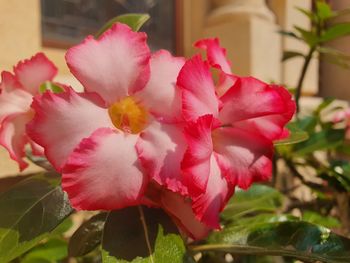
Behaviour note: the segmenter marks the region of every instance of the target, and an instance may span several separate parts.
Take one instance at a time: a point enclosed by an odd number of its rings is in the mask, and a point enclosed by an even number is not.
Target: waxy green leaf
[[[290,257],[308,262],[320,261],[330,263],[345,263],[349,262],[350,256],[350,240],[332,233],[329,229],[309,223],[300,221],[287,222],[266,223],[251,225],[245,225],[229,227],[220,232],[213,233],[207,240],[206,244],[191,246],[192,252],[222,252],[231,253],[237,255],[264,255],[283,256]]]
[[[43,239],[49,237],[52,232],[58,227],[63,220],[71,214],[72,210],[67,197],[59,185],[59,177],[52,174],[40,175],[31,177],[19,183],[0,195],[0,210],[2,215],[0,218],[0,262],[7,262],[17,257],[30,249]]]
[[[223,219],[227,220],[236,219],[243,216],[251,213],[262,212],[273,212],[281,205],[282,201],[282,194],[275,189],[268,186],[257,184],[253,184],[247,191],[241,190],[237,190],[234,196],[232,197],[224,210],[221,215]]]
[[[69,241],[68,251],[69,255],[74,257],[81,256],[85,255],[90,252],[100,244],[102,239],[102,234],[105,222],[107,217],[107,213],[101,213],[94,216],[84,223],[76,230],[72,236]]]
[[[173,262],[181,262],[186,256],[186,252],[185,247],[176,227],[170,218],[160,209],[153,209],[145,207],[131,207],[112,212],[108,215],[103,232],[102,247],[103,263],[126,262],[152,262],[167,263],[170,257]]]
[[[135,32],[139,31],[142,26],[151,18],[148,14],[138,14],[128,13],[130,14],[126,14],[115,17],[110,20],[104,25],[101,28],[95,36],[95,38],[99,38],[102,34],[113,26],[113,24],[117,23],[117,22],[126,24],[127,25]]]
[[[322,35],[320,40],[322,41],[320,42],[326,42],[331,41],[344,36],[350,35],[350,23],[341,23],[333,25],[326,30]]]
[[[300,156],[310,154],[316,151],[321,150],[333,149],[340,145],[344,142],[345,131],[342,129],[331,129],[327,130],[323,130],[310,135],[310,138],[306,141],[295,145],[294,154],[294,155],[298,155]]]
[[[284,139],[276,141],[274,143],[275,146],[286,145],[294,144],[299,143],[305,141],[309,138],[309,136],[307,132],[301,129],[294,123],[289,123],[287,126],[288,129],[290,133],[288,137]]]

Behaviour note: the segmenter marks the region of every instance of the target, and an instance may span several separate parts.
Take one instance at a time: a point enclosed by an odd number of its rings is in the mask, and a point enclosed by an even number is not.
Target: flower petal
[[[209,234],[210,228],[196,219],[196,217],[191,207],[191,201],[185,198],[179,194],[171,192],[171,191],[164,190],[161,195],[161,200],[160,198],[161,205],[164,210],[170,214],[180,228],[188,235],[196,240],[204,238]]]
[[[188,123],[185,129],[184,133],[188,144],[188,148],[184,156],[183,160],[181,164],[182,171],[184,175],[184,182],[188,186],[190,194],[197,194],[204,192],[206,188],[210,173],[210,159],[213,152],[213,147],[211,134],[212,130],[218,125],[214,119],[212,115],[206,115],[201,117],[195,122]]]
[[[183,67],[180,72],[177,80],[177,84],[182,90],[182,99],[183,113],[186,120],[191,121],[195,120],[202,115],[211,114],[216,118],[218,114],[219,103],[218,99],[215,93],[215,88],[209,67],[208,63],[203,61],[199,55],[198,55],[187,61]]]
[[[207,59],[211,66],[217,68],[219,71],[219,82],[216,88],[218,95],[223,95],[228,89],[232,87],[237,79],[237,77],[232,74],[230,63],[227,58],[226,53],[226,49],[221,47],[218,38],[209,38],[200,40],[195,43],[195,47],[202,49],[206,51]]]
[[[209,226],[209,227],[218,229],[220,228],[219,219],[219,213],[223,210],[229,199],[232,195],[234,191],[234,186],[230,185],[227,181],[222,175],[214,155],[211,155],[209,162],[210,166],[209,168],[210,172],[208,177],[208,181],[207,186],[204,192],[192,198],[193,198],[193,205],[192,203],[193,210],[199,220]]]
[[[103,102],[97,94],[91,93],[77,93],[71,89],[66,92],[55,94],[46,91],[42,96],[35,97],[32,106],[36,113],[32,122],[28,124],[27,132],[33,141],[45,148],[45,154],[56,170],[60,170],[61,166],[73,150],[80,142],[84,138],[91,135],[97,129],[103,127],[114,127],[109,117],[107,109],[104,108]]]
[[[103,34],[100,39],[96,40],[91,36],[87,37],[83,43],[69,49],[66,55],[66,60],[69,67],[74,76],[81,82],[87,91],[92,92],[96,92],[106,101],[110,104],[143,88],[149,79],[150,70],[149,66],[150,52],[146,42],[147,34],[134,32],[127,26],[121,23],[117,23]]]
[[[186,142],[182,132],[182,127],[179,126],[163,124],[157,121],[153,121],[151,125],[146,128],[141,134],[136,146],[139,158],[145,170],[149,173],[151,178],[161,185],[174,192],[179,192],[183,194],[187,194],[187,188],[183,185],[181,173],[180,164],[184,154]]]
[[[95,131],[90,137],[83,139],[79,145],[68,158],[67,162],[62,170],[62,187],[68,194],[71,203],[74,208],[80,210],[111,210],[123,208],[127,206],[135,205],[139,204],[146,184],[148,180],[140,168],[135,148],[135,145],[138,135],[120,133],[108,128],[102,128]]]
[[[33,95],[39,94],[39,89],[40,85],[46,81],[52,80],[57,73],[57,69],[55,65],[42,53],[38,53],[30,59],[19,62],[14,68],[14,72],[16,77],[23,87],[25,89]]]
[[[221,172],[214,157],[212,137],[212,131],[220,125],[211,115],[206,115],[201,117],[195,122],[189,123],[185,130],[185,135],[189,146],[182,162],[182,168],[184,176],[184,181],[193,200],[192,206],[197,218],[207,225],[212,228],[219,228],[219,213],[224,207],[228,199],[233,194],[233,187],[229,188],[228,182],[222,177]]]
[[[246,78],[240,78],[236,83],[221,99],[223,106],[220,112],[220,121],[225,125],[232,125],[248,131],[249,132],[256,132],[272,140],[280,139],[284,134],[284,127],[286,124],[292,117],[295,111],[295,103],[292,101],[290,93],[282,87],[278,87],[273,85],[269,85],[251,77]]]
[[[15,160],[18,164],[21,171],[25,169],[28,165],[23,159],[25,157],[24,146],[29,141],[25,133],[25,127],[26,123],[30,121],[33,115],[29,113],[18,113],[16,114],[12,114],[7,116],[3,121],[1,125],[0,132],[0,144],[6,148],[10,155],[11,159]]]
[[[176,86],[176,81],[180,70],[185,63],[185,59],[181,57],[173,57],[167,50],[161,50],[152,55],[150,63],[151,73],[149,81],[144,89],[140,91],[137,95],[143,101],[145,105],[149,107],[151,112],[156,116],[169,121],[175,121],[180,119],[181,115],[181,96],[180,91]]]
[[[2,75],[2,80],[0,84],[1,91],[0,96],[0,122],[9,115],[17,113],[25,113],[30,109],[30,105],[32,101],[32,95],[26,91],[22,89],[19,83],[11,73],[7,72],[2,72],[1,77]]]
[[[220,46],[219,39],[217,38],[210,38],[206,39],[203,39],[198,41],[194,44],[195,46],[196,47],[207,51],[207,58],[211,66],[220,69],[224,72],[230,74],[232,73],[231,70],[230,62],[228,60],[226,56],[226,49],[225,49]]]
[[[272,142],[261,135],[236,128],[219,128],[214,131],[213,139],[215,155],[222,173],[229,182],[234,185],[237,185],[241,188],[246,189],[254,182],[264,181],[270,179],[272,170],[272,166],[273,146]]]

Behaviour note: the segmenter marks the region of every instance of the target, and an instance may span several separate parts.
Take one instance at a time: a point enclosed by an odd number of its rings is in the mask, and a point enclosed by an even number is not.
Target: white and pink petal
[[[21,84],[23,88],[33,95],[39,94],[39,89],[40,85],[46,81],[50,81],[54,78],[57,73],[57,69],[55,65],[42,53],[37,53],[36,55],[29,59],[19,62],[14,68],[14,72],[17,79]]]
[[[192,206],[191,200],[180,195],[180,194],[165,190],[163,190],[160,196],[160,204],[163,209],[170,215],[178,226],[182,230],[193,239],[198,240],[205,238],[208,234],[210,232],[211,228],[205,224],[199,221],[193,211],[191,206]]]
[[[84,138],[90,136],[96,129],[104,127],[114,128],[107,111],[104,107],[104,103],[98,95],[94,93],[77,93],[71,89],[66,92],[55,94],[47,91],[43,95],[35,97],[32,107],[36,113],[33,119],[27,126],[27,132],[33,141],[45,148],[45,154],[56,170],[59,170],[73,150],[80,142]]]
[[[279,139],[285,135],[284,127],[292,117],[295,111],[295,104],[288,91],[281,87],[267,84],[251,77],[246,78],[239,78],[233,87],[227,91],[225,95],[220,98],[223,106],[219,114],[219,118],[223,125],[229,125],[260,134],[271,140]]]
[[[12,114],[7,116],[2,122],[0,128],[0,144],[7,149],[10,155],[11,159],[17,162],[21,171],[25,169],[29,164],[22,159],[25,157],[24,145],[28,142],[28,138],[25,132],[25,128],[26,124],[30,121],[32,117],[32,113],[18,113]]]
[[[193,45],[198,48],[202,49],[206,51],[208,61],[210,65],[219,69],[228,74],[232,74],[231,69],[230,63],[227,58],[226,55],[226,49],[225,49],[220,46],[219,39],[217,38],[209,38],[207,39],[203,39],[198,41]]]
[[[272,171],[273,143],[262,135],[237,128],[219,128],[214,131],[213,140],[215,155],[217,161],[223,175],[230,184],[246,189],[254,182],[266,181],[271,178]]]
[[[181,112],[181,94],[179,89],[176,85],[176,81],[180,70],[185,63],[185,59],[181,57],[173,57],[167,50],[161,50],[151,55],[150,68],[151,74],[148,82],[144,89],[143,89],[135,95],[148,107],[152,114],[161,119],[167,121],[178,121],[182,119]]]
[[[1,75],[2,76],[2,80],[0,84],[0,89],[1,87],[0,94],[0,122],[9,115],[20,113],[24,113],[28,111],[30,107],[32,100],[32,95],[23,89],[20,84],[12,74],[4,71]]]
[[[62,184],[63,190],[67,192],[71,203],[74,208],[78,210],[111,210],[120,209],[129,206],[140,204],[148,179],[143,172],[136,153],[135,146],[137,139],[137,135],[123,133],[107,128],[100,128],[94,132],[91,136],[82,140],[78,147],[74,149],[73,153],[69,155],[68,159],[62,170]]]
[[[219,126],[217,119],[216,121],[212,115],[206,115],[201,117],[195,122],[188,123],[184,131],[188,146],[186,152],[182,161],[181,166],[185,183],[191,195],[197,195],[205,191],[209,179],[210,171],[210,159],[213,152],[212,135],[212,130]]]
[[[187,189],[184,185],[180,166],[186,147],[186,143],[182,131],[182,126],[165,124],[154,120],[140,135],[139,139],[136,146],[139,158],[145,170],[150,176],[150,178],[156,181],[160,185],[172,191],[187,194]]]
[[[69,49],[66,55],[66,60],[69,67],[74,76],[82,83],[86,91],[91,92],[96,92],[106,101],[111,104],[144,88],[150,77],[150,68],[149,64],[150,56],[150,51],[146,42],[147,37],[145,33],[139,32],[133,32],[126,24],[116,23],[97,40],[92,36],[87,37],[82,43]]]
[[[187,121],[195,121],[199,117],[208,114],[210,114],[217,118],[218,114],[219,106],[219,101],[216,95],[215,91],[215,87],[210,70],[208,62],[204,62],[199,55],[197,55],[187,61],[181,70],[178,77],[177,81],[177,85],[181,88],[182,94],[182,105],[184,117]]]
[[[226,205],[229,199],[234,193],[234,185],[232,185],[224,178],[216,160],[214,154],[212,154],[209,161],[209,171],[208,182],[205,191],[202,193],[192,197],[193,201],[192,207],[195,214],[198,220],[199,220],[211,228],[216,229],[220,229],[219,219],[219,215]]]

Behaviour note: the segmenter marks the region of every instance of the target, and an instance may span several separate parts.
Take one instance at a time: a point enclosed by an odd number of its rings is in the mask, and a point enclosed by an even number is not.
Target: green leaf
[[[321,36],[321,37],[320,41],[324,43],[325,42],[331,41],[344,36],[350,35],[350,23],[341,23],[333,25],[326,30]]]
[[[214,232],[208,239],[205,245],[195,245],[189,248],[194,252],[222,252],[231,253],[237,255],[270,255],[290,257],[308,262],[320,261],[330,263],[344,263],[349,262],[350,254],[350,240],[332,233],[329,229],[309,223],[296,221],[292,222],[264,223],[261,224],[229,227],[220,232]]]
[[[82,224],[75,232],[72,236],[69,241],[68,252],[70,256],[75,257],[81,256],[85,255],[90,252],[94,249],[101,243],[102,237],[102,233],[106,218],[107,218],[107,213],[101,213],[94,216],[87,221]]]
[[[290,133],[288,137],[284,139],[276,141],[274,143],[275,146],[293,144],[305,141],[310,138],[309,137],[308,133],[298,128],[298,126],[294,123],[289,123],[287,126],[288,129]]]
[[[59,260],[61,260],[67,257],[67,242],[61,239],[50,239],[49,241],[36,247],[26,254],[22,260],[21,258],[21,263],[40,262],[40,261],[55,262]]]
[[[48,81],[44,82],[44,83],[40,85],[39,90],[40,93],[45,93],[47,91],[52,91],[54,93],[60,93],[64,91],[64,89],[56,84],[52,82]]]
[[[327,175],[331,177],[337,181],[336,183],[332,182],[328,182],[332,185],[333,185],[339,189],[339,188],[344,191],[344,190],[350,193],[350,163],[347,161],[339,160],[335,160],[331,162],[330,171],[328,171]]]
[[[235,194],[230,200],[221,215],[224,220],[229,220],[236,219],[245,215],[258,212],[275,212],[276,208],[280,206],[282,201],[282,194],[275,189],[267,186],[258,184],[254,184],[246,191],[239,189],[238,188]]]
[[[334,13],[329,5],[325,2],[321,1],[317,1],[316,4],[316,8],[317,16],[322,20],[326,20],[330,18],[334,17],[335,13]]]
[[[300,119],[295,122],[293,122],[299,129],[304,131],[310,134],[314,133],[319,120],[319,118],[315,116],[306,116]]]
[[[310,138],[306,141],[295,145],[294,154],[295,155],[304,155],[311,154],[315,151],[320,150],[324,150],[331,149],[335,148],[343,143],[344,139],[345,131],[341,129],[331,129],[327,130],[323,130],[319,132],[317,132],[313,134],[309,134]]]
[[[291,31],[279,30],[280,31],[276,31],[283,36],[285,36],[293,38],[300,40],[301,38],[295,34],[295,33]]]
[[[131,14],[126,14],[115,17],[110,20],[104,25],[102,27],[98,32],[95,37],[95,38],[99,38],[103,33],[113,26],[113,24],[117,23],[118,22],[123,23],[129,26],[132,30],[136,32],[140,30],[140,29],[150,18],[151,17],[147,14],[143,14],[129,13]]]
[[[283,54],[282,60],[283,62],[290,59],[297,57],[305,57],[304,54],[300,53],[302,52],[294,51],[284,51]]]
[[[316,16],[315,13],[314,13],[311,11],[303,8],[297,7],[295,7],[297,10],[306,16],[312,21],[315,21],[316,20]]]
[[[302,219],[305,221],[316,224],[326,227],[330,228],[341,227],[341,223],[336,218],[332,217],[325,216],[315,212],[311,211],[304,211],[303,214]]]
[[[318,116],[319,114],[320,116],[321,111],[323,111],[325,109],[331,104],[335,101],[335,98],[328,97],[328,98],[323,99],[323,100],[316,109],[315,108],[314,114]]]
[[[143,207],[130,207],[125,209],[111,212],[107,218],[103,232],[102,246],[103,252],[103,263],[122,262],[151,262],[151,257],[154,262],[169,262],[169,257],[166,256],[167,251],[173,253],[172,261],[180,263],[185,256],[185,249],[181,239],[176,233],[178,233],[177,228],[166,214],[162,210]],[[161,230],[164,228],[166,234]],[[160,224],[163,228],[159,229]]]
[[[19,183],[9,190],[0,195],[0,209],[1,213],[0,222],[0,262],[7,262],[17,257],[30,249],[43,239],[50,236],[50,233],[67,217],[71,214],[72,210],[67,197],[59,185],[59,178],[51,174],[47,175],[40,175],[31,177]]]
[[[294,27],[301,35],[303,40],[311,47],[316,45],[319,41],[319,40],[318,36],[314,33],[310,31],[304,29],[297,26],[294,26]]]

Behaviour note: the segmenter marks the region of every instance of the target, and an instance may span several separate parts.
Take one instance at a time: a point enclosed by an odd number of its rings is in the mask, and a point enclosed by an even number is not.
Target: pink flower
[[[124,24],[116,24],[97,40],[90,36],[81,44],[71,48],[66,55],[67,63],[72,73],[84,85],[84,92],[78,93],[71,89],[58,94],[48,92],[35,98],[32,107],[36,113],[32,121],[28,126],[28,132],[34,141],[44,147],[47,158],[62,175],[62,187],[68,194],[72,206],[79,210],[114,210],[129,206],[143,204],[163,208],[185,232],[194,238],[204,237],[210,229],[197,220],[192,210],[190,200],[186,200],[187,189],[181,182],[181,163],[186,147],[186,142],[182,132],[181,98],[176,83],[178,73],[185,62],[184,58],[174,57],[164,50],[151,54],[146,42],[146,33],[136,33]]]
[[[345,135],[345,139],[349,140],[350,138],[350,108],[347,108],[347,109],[340,111],[336,112],[333,117],[333,122],[336,123],[344,123],[346,131]]]
[[[175,86],[177,75],[184,62],[183,58],[172,57],[167,51],[161,50],[151,55],[146,42],[146,34],[134,32],[124,24],[116,24],[96,41],[91,35],[85,39],[83,43],[68,50],[66,58],[69,67],[74,76],[82,83],[85,89],[81,94],[71,89],[58,94],[48,92],[35,98],[32,107],[36,112],[34,119],[28,126],[28,132],[33,140],[44,147],[47,158],[62,175],[62,186],[69,196],[71,203],[76,209],[95,210],[111,210],[141,203],[148,183],[153,178],[157,181],[166,181],[170,188],[178,190],[183,186],[175,182],[180,173],[180,161],[185,150],[185,143],[182,133],[182,126],[176,124],[181,118],[181,103]],[[141,154],[147,169],[147,174],[138,158]],[[166,173],[167,179],[163,178]]]
[[[29,165],[23,159],[25,155],[24,147],[27,143],[31,144],[33,153],[38,154],[42,153],[40,147],[30,140],[26,134],[25,126],[32,118],[34,113],[30,107],[32,101],[32,97],[38,94],[40,85],[53,79],[57,72],[56,68],[51,61],[48,60],[44,54],[38,53],[30,59],[18,63],[14,68],[14,74],[4,71],[1,73],[0,94],[0,144],[8,150],[10,157],[18,163],[21,171]]]
[[[275,85],[269,85],[251,77],[239,77],[232,75],[224,50],[220,47],[217,39],[207,39],[197,42],[196,46],[206,50],[209,61],[205,61],[198,55],[187,61],[179,73],[177,84],[182,91],[183,116],[188,123],[185,130],[188,147],[182,162],[182,167],[185,184],[193,201],[192,206],[197,218],[212,228],[219,228],[218,215],[233,194],[235,186],[246,189],[254,182],[267,180],[271,177],[273,146],[273,141],[287,136],[288,132],[284,127],[294,114],[295,106],[290,94],[283,88]],[[209,66],[219,69],[219,83],[215,85]]]

